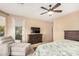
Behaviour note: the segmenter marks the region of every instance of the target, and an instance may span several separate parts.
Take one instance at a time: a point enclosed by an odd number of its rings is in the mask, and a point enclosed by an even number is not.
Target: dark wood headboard
[[[64,39],[72,40],[79,41],[79,30],[65,30],[64,33]]]

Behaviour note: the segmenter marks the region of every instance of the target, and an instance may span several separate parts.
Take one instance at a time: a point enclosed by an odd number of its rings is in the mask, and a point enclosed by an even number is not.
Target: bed
[[[78,39],[79,35],[78,34],[79,32],[77,31],[72,31],[68,30],[70,31],[66,30],[68,31],[64,31],[64,37],[65,39],[61,41],[48,43],[40,45],[41,46],[38,46],[36,50],[33,54],[33,56],[79,56],[79,41],[78,43],[79,40]],[[66,39],[67,39],[67,40],[66,41]]]

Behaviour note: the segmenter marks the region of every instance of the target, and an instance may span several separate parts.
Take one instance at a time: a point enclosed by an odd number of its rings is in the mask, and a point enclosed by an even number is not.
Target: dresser
[[[29,38],[28,43],[35,44],[37,43],[41,43],[42,41],[42,34],[29,34]]]

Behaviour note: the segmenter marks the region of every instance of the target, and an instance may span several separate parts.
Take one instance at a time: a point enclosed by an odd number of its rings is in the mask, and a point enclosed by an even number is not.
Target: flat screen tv
[[[40,28],[38,27],[31,27],[31,33],[40,33]]]

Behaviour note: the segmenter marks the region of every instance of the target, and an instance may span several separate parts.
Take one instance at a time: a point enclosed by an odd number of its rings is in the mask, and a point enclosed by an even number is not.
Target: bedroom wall
[[[78,11],[71,13],[56,19],[53,21],[54,25],[53,30],[53,35],[54,41],[57,41],[65,39],[64,38],[64,30],[79,30],[79,11]]]
[[[31,32],[31,27],[40,27],[41,31],[41,32],[43,35],[43,42],[51,42],[52,40],[52,23],[50,22],[39,20],[31,18],[27,18],[19,16],[11,15],[9,16],[7,16],[6,21],[6,36],[13,36],[11,37],[15,38],[15,20],[18,20],[18,23],[21,19],[22,21],[22,27],[23,25],[22,31],[23,29],[22,34],[23,35],[22,40],[23,42],[27,42],[28,40],[28,34],[32,33]]]
[[[25,24],[26,26],[26,36],[31,33],[31,27],[40,27],[41,32],[40,30],[41,34],[43,34],[43,42],[51,42],[52,40],[52,32],[53,34],[52,29],[52,23],[50,22],[40,20],[32,19],[27,19]],[[28,39],[27,37],[26,39]]]
[[[5,24],[6,24],[5,27],[5,36],[12,36],[15,40],[15,24],[14,17],[10,15],[6,17]]]

